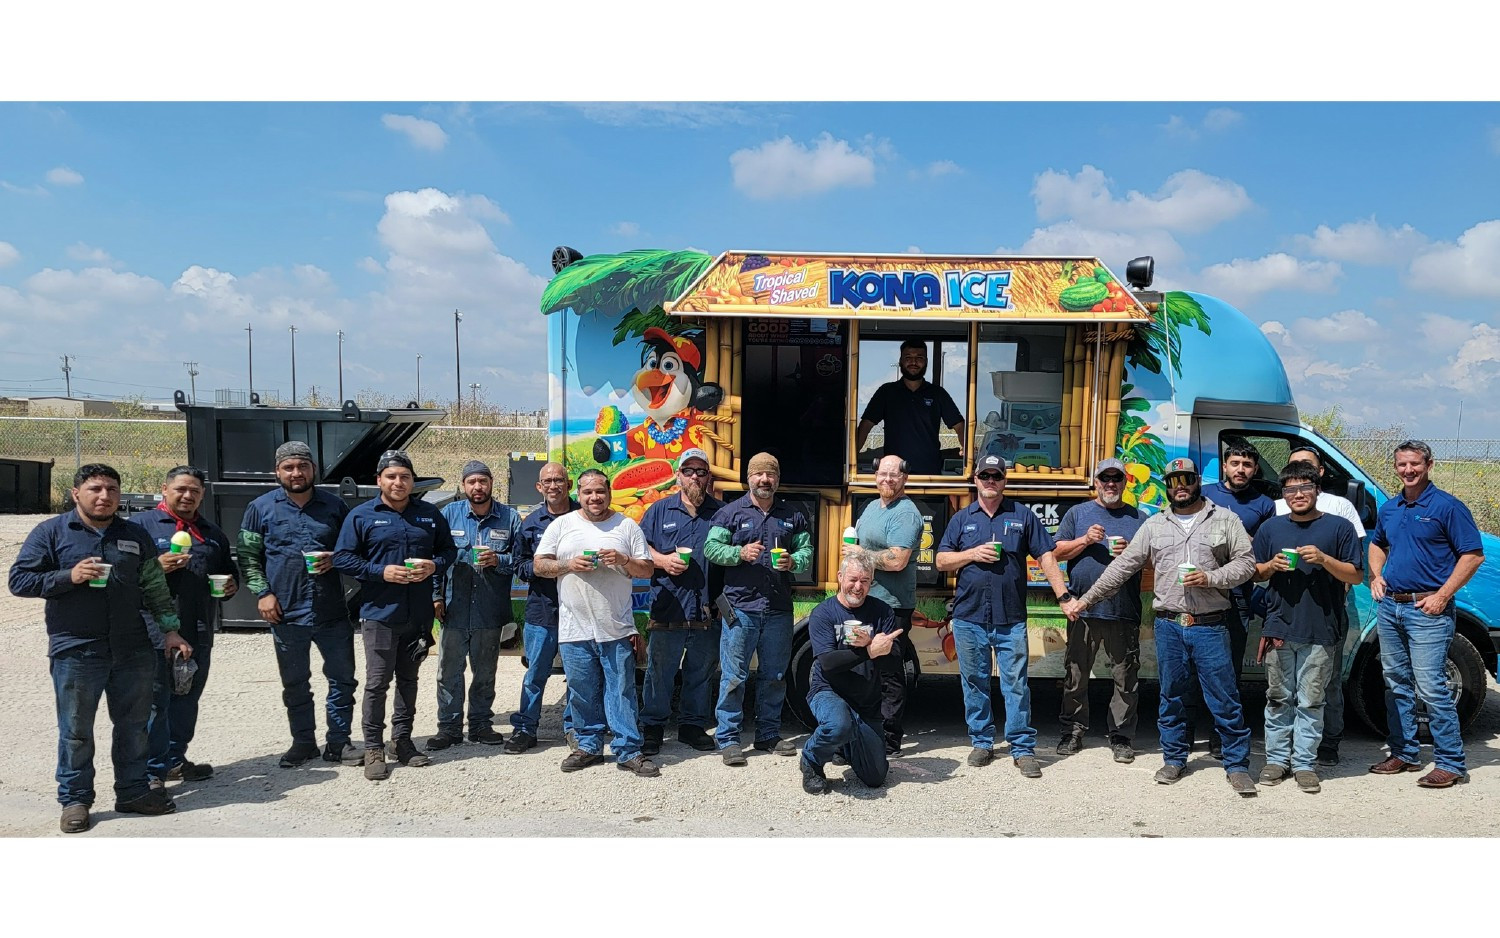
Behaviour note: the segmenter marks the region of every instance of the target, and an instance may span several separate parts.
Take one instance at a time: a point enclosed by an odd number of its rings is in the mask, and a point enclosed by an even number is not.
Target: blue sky
[[[74,355],[74,390],[91,395],[164,397],[189,383],[184,361],[197,361],[199,393],[246,386],[246,323],[254,324],[256,387],[290,391],[289,325],[297,325],[298,391],[336,389],[336,331],[344,329],[345,395],[367,388],[402,397],[415,392],[415,356],[421,352],[424,395],[454,393],[452,309],[463,309],[463,382],[479,381],[485,398],[522,409],[545,406],[545,332],[537,307],[552,247],[565,242],[587,253],[649,247],[725,250],[1095,253],[1117,269],[1138,253],[1157,257],[1158,287],[1201,290],[1238,305],[1278,344],[1304,411],[1340,405],[1350,421],[1451,437],[1462,399],[1464,436],[1500,437],[1500,185],[1500,106],[1489,104],[1230,102],[476,103],[3,103],[0,114],[0,394],[61,392],[60,355]]]

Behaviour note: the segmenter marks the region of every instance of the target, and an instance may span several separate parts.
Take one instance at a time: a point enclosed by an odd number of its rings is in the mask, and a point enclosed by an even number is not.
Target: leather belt
[[[1397,603],[1404,604],[1411,604],[1435,595],[1436,591],[1421,591],[1423,592],[1405,593],[1387,593],[1387,596]]]
[[[670,631],[691,630],[689,631],[706,630],[713,624],[712,618],[702,620],[693,620],[682,622],[664,622],[653,620],[648,620],[648,630]]]
[[[1222,623],[1226,616],[1225,612],[1208,613],[1196,615],[1168,610],[1160,609],[1154,611],[1156,617],[1170,619],[1183,628],[1198,625],[1208,625]]]

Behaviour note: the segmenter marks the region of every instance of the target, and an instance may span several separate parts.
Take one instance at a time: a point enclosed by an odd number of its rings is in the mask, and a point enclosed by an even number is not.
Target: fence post
[[[75,419],[75,432],[74,436],[75,452],[75,471],[81,467],[81,419]]]

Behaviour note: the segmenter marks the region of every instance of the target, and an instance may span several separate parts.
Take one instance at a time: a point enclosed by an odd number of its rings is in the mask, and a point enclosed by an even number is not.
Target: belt
[[[1436,591],[1420,591],[1422,592],[1402,593],[1387,593],[1386,595],[1396,603],[1405,604],[1411,604],[1420,601],[1436,594]]]
[[[1220,623],[1225,619],[1225,612],[1206,613],[1197,615],[1161,609],[1157,609],[1154,613],[1156,617],[1172,620],[1181,627],[1189,627],[1197,625],[1208,625]]]
[[[673,622],[666,622],[654,620],[648,620],[648,630],[670,631],[689,630],[708,630],[715,620],[709,619],[702,620],[696,620]]]

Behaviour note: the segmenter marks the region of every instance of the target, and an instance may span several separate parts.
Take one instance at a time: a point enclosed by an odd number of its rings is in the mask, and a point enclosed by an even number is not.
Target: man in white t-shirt
[[[1343,734],[1345,705],[1343,691],[1342,662],[1336,661],[1334,678],[1329,683],[1325,696],[1325,713],[1323,735],[1317,751],[1318,765],[1334,766],[1340,763],[1339,748]],[[1326,472],[1319,452],[1309,445],[1292,449],[1288,462],[1305,461],[1312,463],[1319,471],[1320,488],[1315,505],[1316,511],[1340,517],[1352,522],[1357,538],[1363,541],[1367,534],[1356,508],[1347,498],[1322,490],[1320,481],[1326,478]],[[1290,511],[1284,498],[1275,500],[1276,515],[1288,515]]]
[[[562,761],[561,770],[569,773],[602,762],[606,729],[614,731],[611,748],[619,768],[643,777],[658,777],[659,768],[641,754],[642,738],[639,727],[634,664],[645,646],[634,625],[632,606],[633,578],[649,577],[653,568],[643,532],[635,521],[610,509],[610,481],[596,468],[581,473],[578,482],[579,509],[557,518],[544,532],[534,555],[534,574],[558,580],[559,644],[568,686],[568,702],[579,747]]]

